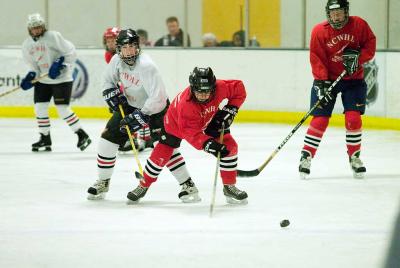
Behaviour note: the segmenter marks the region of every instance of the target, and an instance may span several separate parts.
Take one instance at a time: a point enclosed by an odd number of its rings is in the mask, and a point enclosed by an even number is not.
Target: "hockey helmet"
[[[209,102],[212,98],[215,92],[216,84],[216,78],[214,74],[212,69],[210,67],[204,68],[195,67],[193,71],[191,73],[189,77],[190,88],[191,92],[192,99],[193,99],[197,102],[201,103],[205,103]],[[195,93],[210,93],[209,97],[208,98],[203,100],[203,99],[199,100],[196,96]]]
[[[109,27],[111,28],[107,28],[103,35],[103,43],[107,51],[111,50],[107,47],[107,39],[110,38],[116,39],[120,31],[120,28],[118,27]]]
[[[35,41],[39,38],[44,34],[46,30],[46,26],[44,18],[38,13],[34,13],[36,14],[32,14],[28,15],[27,26],[29,34]],[[41,27],[42,29],[40,32],[33,34],[31,30],[33,28],[38,28],[36,27]]]
[[[116,41],[116,50],[121,59],[127,64],[130,65],[134,65],[136,61],[139,56],[140,52],[139,37],[135,31],[131,29],[127,29],[125,30],[121,30],[118,35]],[[127,44],[132,45],[134,45],[137,49],[135,54],[133,55],[123,55],[122,51],[122,47]]]
[[[347,23],[349,18],[349,4],[348,0],[328,0],[325,8],[326,12],[327,19],[330,25],[335,29],[340,29],[344,27]],[[341,21],[335,22],[332,18],[331,19],[330,12],[334,10],[339,10],[337,9],[342,9],[344,10],[345,18]]]

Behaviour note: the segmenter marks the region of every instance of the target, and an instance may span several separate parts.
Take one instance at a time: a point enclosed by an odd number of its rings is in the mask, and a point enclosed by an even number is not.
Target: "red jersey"
[[[108,64],[113,56],[114,56],[115,53],[113,53],[109,51],[106,50],[104,55],[106,63]]]
[[[312,31],[310,46],[310,60],[314,79],[321,80],[335,80],[341,73],[344,69],[342,61],[342,53],[346,47],[360,50],[359,65],[360,66],[359,70],[350,76],[345,76],[344,79],[363,79],[363,71],[362,64],[370,60],[374,57],[376,48],[376,38],[366,21],[359,17],[355,16],[350,16],[347,24],[342,29],[336,30],[326,21],[315,26]]]
[[[205,129],[218,110],[220,103],[225,99],[227,99],[229,105],[233,105],[239,108],[246,98],[246,92],[242,81],[238,80],[217,80],[215,93],[211,100],[207,103],[203,104],[198,103],[191,99],[192,98],[190,88],[188,87],[176,96],[169,107],[164,119],[164,124],[166,132],[182,139],[184,139],[197,149],[201,150],[205,141],[213,137],[210,137],[203,133]]]

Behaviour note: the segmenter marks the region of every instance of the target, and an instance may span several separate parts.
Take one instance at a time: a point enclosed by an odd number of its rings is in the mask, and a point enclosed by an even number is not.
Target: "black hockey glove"
[[[20,86],[23,90],[27,90],[33,87],[32,81],[36,76],[36,72],[30,71],[22,80]]]
[[[347,49],[344,49],[342,57],[343,61],[344,68],[349,76],[355,73],[358,69],[359,65],[359,61],[360,51],[355,49],[345,48]]]
[[[222,125],[224,125],[225,133],[227,129],[228,130],[234,119],[238,111],[238,107],[231,105],[227,105],[222,108],[222,109],[217,111],[210,123],[208,125],[205,131],[205,134],[214,137],[218,137],[220,132],[222,131]]]
[[[227,150],[226,146],[217,142],[213,139],[209,139],[203,144],[203,148],[205,152],[212,154],[217,157],[218,157],[218,153],[220,153],[220,157],[222,158],[230,154],[229,150]]]
[[[48,75],[51,79],[56,79],[61,73],[61,69],[62,69],[66,66],[63,63],[65,58],[63,57],[65,56],[61,56],[61,57],[55,60],[52,64],[49,70]]]
[[[127,103],[127,100],[125,96],[124,96],[119,88],[111,88],[103,91],[103,97],[107,104],[108,104],[109,108],[116,112],[117,112],[119,111],[119,107],[117,106],[122,105],[123,108]]]
[[[135,132],[147,125],[150,119],[150,116],[144,114],[138,109],[137,108],[134,112],[124,117],[120,122],[120,131],[124,133],[127,133],[126,128],[126,126],[128,126],[131,132]]]
[[[315,80],[314,83],[313,88],[316,92],[317,97],[321,100],[321,104],[323,105],[327,105],[333,98],[332,93],[328,91],[329,87],[331,86],[332,82],[328,80]]]

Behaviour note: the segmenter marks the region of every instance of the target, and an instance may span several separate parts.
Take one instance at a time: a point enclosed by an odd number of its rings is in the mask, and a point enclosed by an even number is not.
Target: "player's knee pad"
[[[232,135],[229,133],[225,135],[224,136],[223,142],[225,146],[226,146],[229,151],[229,153],[228,157],[235,155],[237,155],[238,151],[238,146]]]
[[[49,102],[38,102],[34,104],[35,112],[36,116],[40,118],[48,118],[49,116],[48,110],[49,104]]]
[[[314,116],[311,121],[310,124],[310,126],[316,130],[317,130],[323,133],[326,129],[329,123],[329,117],[327,116]]]
[[[69,105],[59,104],[54,105],[56,106],[59,116],[64,119],[65,118],[71,115],[73,112],[70,107]]]
[[[362,123],[361,116],[359,111],[346,111],[345,114],[345,121],[346,129],[349,130],[357,130],[361,129],[362,125]]]
[[[173,153],[174,149],[174,148],[168,145],[164,144],[160,142],[156,146],[153,150],[149,158],[151,161],[157,165],[162,167],[166,165],[170,159]]]

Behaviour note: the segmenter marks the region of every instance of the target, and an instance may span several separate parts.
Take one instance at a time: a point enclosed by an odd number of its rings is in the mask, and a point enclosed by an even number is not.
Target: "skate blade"
[[[353,177],[356,179],[363,179],[365,175],[365,172],[357,172],[359,173],[353,172]]]
[[[92,141],[90,140],[92,139],[89,139],[86,141],[80,146],[79,147],[80,150],[83,151],[90,145]]]
[[[32,152],[49,152],[53,151],[51,149],[51,147],[47,146],[49,147],[32,147]]]
[[[198,194],[190,194],[180,197],[180,200],[184,203],[196,203],[201,201],[201,199]]]
[[[104,200],[105,198],[106,193],[101,193],[97,195],[89,194],[88,193],[87,200]]]
[[[247,198],[242,200],[238,200],[231,197],[226,196],[226,202],[230,204],[237,205],[247,205],[248,203],[248,202]]]
[[[307,180],[309,175],[309,174],[302,172],[299,173],[300,179],[305,180]]]
[[[127,205],[137,205],[139,203],[140,199],[135,201],[128,199],[126,202]]]

